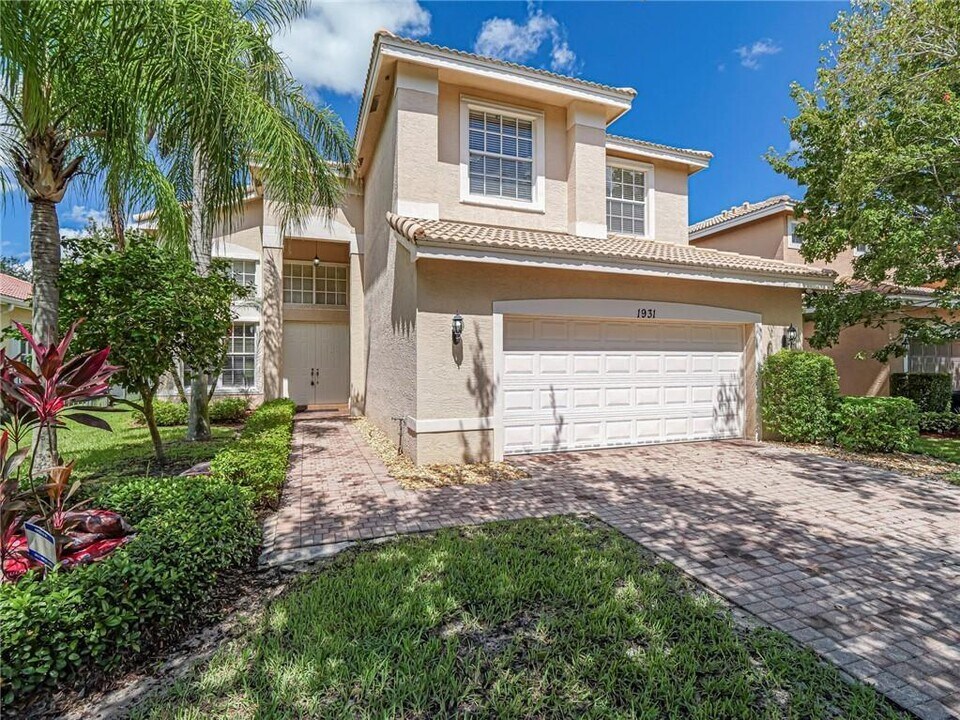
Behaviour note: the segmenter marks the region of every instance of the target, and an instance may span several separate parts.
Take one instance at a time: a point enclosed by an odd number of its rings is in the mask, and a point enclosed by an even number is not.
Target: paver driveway
[[[268,521],[263,561],[269,565],[334,552],[350,541],[453,525],[563,513],[591,513],[683,568],[715,591],[805,643],[924,718],[960,716],[960,489],[780,447],[746,442],[710,442],[526,457],[518,460],[532,475],[527,481],[406,492],[395,483],[348,420],[315,414],[298,416],[290,475],[279,513]]]

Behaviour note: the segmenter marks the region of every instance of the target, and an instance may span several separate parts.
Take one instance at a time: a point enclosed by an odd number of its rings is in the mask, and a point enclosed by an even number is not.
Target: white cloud
[[[734,50],[734,53],[738,55],[742,66],[753,70],[757,70],[761,67],[760,63],[760,59],[765,56],[774,55],[782,51],[782,47],[778,45],[771,39],[762,39],[756,41],[749,46],[741,46]]]
[[[85,228],[60,228],[60,234],[61,238],[66,239],[70,239],[80,237],[86,235],[87,233]]]
[[[519,23],[509,18],[492,17],[484,22],[475,42],[474,49],[478,54],[495,57],[514,62],[524,62],[533,57],[546,42],[550,45],[550,68],[558,72],[572,72],[576,70],[577,57],[567,42],[565,29],[556,18],[534,7],[532,3],[528,6],[528,14],[525,22]]]
[[[103,225],[108,223],[108,211],[91,208],[81,205],[73,205],[71,209],[64,215],[64,222],[69,225],[77,225],[85,228],[91,220],[98,225]]]
[[[275,38],[274,47],[286,56],[289,68],[296,78],[307,87],[328,89],[341,94],[359,95],[362,91],[370,56],[371,43],[375,32],[384,29],[409,37],[422,37],[430,32],[430,13],[415,0],[396,0],[392,2],[315,2],[310,5],[305,16],[299,19],[284,33]]]

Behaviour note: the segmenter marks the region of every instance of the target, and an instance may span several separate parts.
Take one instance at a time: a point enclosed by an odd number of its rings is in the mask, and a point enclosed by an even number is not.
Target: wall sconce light
[[[798,332],[795,326],[791,323],[785,331],[782,340],[782,348],[793,350],[797,349]]]
[[[454,345],[458,345],[462,342],[463,322],[463,318],[457,311],[452,320],[452,341]]]
[[[312,262],[313,262],[314,267],[318,267],[320,264],[320,259],[318,255],[315,255]]]

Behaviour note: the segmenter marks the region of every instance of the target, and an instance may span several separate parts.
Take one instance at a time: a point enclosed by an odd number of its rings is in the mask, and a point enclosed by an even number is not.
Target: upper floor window
[[[853,253],[855,257],[861,256],[867,253],[868,249],[868,244],[857,244],[853,249]]]
[[[346,307],[347,303],[348,269],[346,265],[323,263],[316,265],[306,262],[288,262],[284,264],[283,283],[283,297],[285,303]]]
[[[797,221],[793,219],[789,219],[787,223],[787,242],[789,248],[798,249],[802,246],[802,239],[798,231],[798,225]]]
[[[543,116],[462,100],[463,128],[461,163],[463,169],[461,199],[480,203],[537,210],[543,210],[543,153],[541,136]]]
[[[255,296],[257,292],[257,261],[251,260],[237,260],[231,260],[231,267],[233,279],[239,284],[247,288],[249,292],[249,296]]]
[[[607,165],[606,172],[606,206],[607,228],[610,233],[626,234],[649,237],[650,222],[649,193],[651,182],[652,169],[637,164],[623,165]]]

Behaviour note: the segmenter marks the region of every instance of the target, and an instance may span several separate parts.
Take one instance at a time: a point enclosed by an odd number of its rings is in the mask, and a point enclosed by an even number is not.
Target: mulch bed
[[[772,443],[814,454],[822,455],[915,477],[943,479],[943,476],[955,473],[960,469],[956,464],[922,455],[910,453],[863,453],[847,451],[839,447],[800,443]]]
[[[479,485],[505,481],[511,481],[529,477],[528,473],[517,466],[507,462],[483,462],[477,463],[416,465],[408,456],[398,453],[396,446],[384,433],[367,419],[361,417],[354,421],[362,436],[386,466],[390,474],[404,489],[417,490],[456,485]]]

